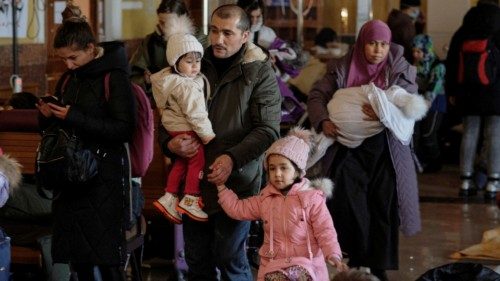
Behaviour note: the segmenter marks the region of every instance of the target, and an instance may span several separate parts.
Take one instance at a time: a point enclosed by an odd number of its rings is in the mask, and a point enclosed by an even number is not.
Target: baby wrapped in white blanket
[[[365,139],[375,135],[387,128],[405,145],[409,144],[413,133],[414,123],[424,117],[428,109],[428,105],[424,98],[417,94],[411,94],[399,86],[392,86],[385,91],[378,88],[372,83],[358,87],[354,87],[337,90],[330,101],[327,106],[330,120],[337,126],[337,135],[336,140],[342,144],[350,148],[354,148],[360,145]],[[325,154],[327,148],[334,143],[335,140],[321,133],[315,135],[316,150],[309,158],[307,168],[311,167],[315,163]],[[372,121],[364,120],[367,116],[362,111],[362,106],[369,103],[380,120]]]

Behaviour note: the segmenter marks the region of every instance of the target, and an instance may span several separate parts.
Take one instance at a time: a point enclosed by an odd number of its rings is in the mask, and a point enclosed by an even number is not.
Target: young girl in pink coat
[[[331,195],[333,187],[331,180],[321,180],[314,183],[305,178],[305,169],[310,147],[311,132],[296,127],[285,137],[278,140],[269,148],[265,155],[264,166],[267,171],[269,181],[266,187],[256,196],[241,200],[237,196],[230,188],[223,185],[218,186],[219,203],[227,214],[234,219],[243,220],[262,220],[264,225],[264,242],[259,251],[260,258],[260,265],[258,273],[258,280],[328,280],[327,262],[336,267],[340,272],[348,268],[342,261],[342,256],[333,222],[325,203],[326,195]]]

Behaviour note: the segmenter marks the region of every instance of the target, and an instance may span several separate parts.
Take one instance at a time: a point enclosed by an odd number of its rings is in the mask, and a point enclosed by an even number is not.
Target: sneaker
[[[461,177],[462,181],[459,193],[459,196],[463,197],[467,197],[476,195],[477,193],[477,189],[471,176],[463,176]]]
[[[177,206],[177,211],[184,214],[188,215],[191,219],[198,221],[202,221],[203,222],[208,221],[208,215],[201,209],[203,206],[201,199],[199,196],[195,196],[186,194]]]
[[[180,214],[179,213],[176,209],[176,207],[178,203],[178,197],[171,193],[167,193],[157,200],[153,202],[154,207],[162,213],[167,219],[176,224],[180,224],[182,223],[182,219]]]
[[[495,199],[496,195],[496,194],[500,189],[500,179],[496,178],[488,178],[488,182],[486,186],[485,193],[484,195],[486,199],[491,199],[489,200]]]

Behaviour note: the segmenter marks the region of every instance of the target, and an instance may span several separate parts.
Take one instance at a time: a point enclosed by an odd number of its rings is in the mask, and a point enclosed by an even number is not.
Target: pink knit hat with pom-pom
[[[286,136],[274,142],[268,150],[266,151],[264,165],[264,166],[267,171],[268,163],[268,156],[275,154],[283,156],[287,158],[294,163],[300,170],[300,177],[304,177],[306,173],[306,165],[311,147],[311,143],[312,133],[308,130],[303,129],[299,127],[294,127],[296,128],[292,128]]]

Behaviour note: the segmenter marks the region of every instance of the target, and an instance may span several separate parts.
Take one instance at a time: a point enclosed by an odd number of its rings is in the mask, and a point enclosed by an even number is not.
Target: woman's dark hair
[[[62,13],[63,20],[62,25],[58,28],[54,38],[53,47],[57,49],[65,47],[71,47],[75,46],[78,50],[83,50],[87,48],[89,43],[96,44],[96,40],[92,29],[86,20],[85,16],[83,16],[78,6],[73,5],[72,1],[69,1],[65,9]]]
[[[19,93],[14,93],[11,98],[7,101],[7,105],[9,105],[13,107],[11,108],[18,109],[36,109],[35,103],[36,104],[38,103],[38,99],[34,94],[27,92],[21,92]]]
[[[246,12],[248,16],[250,16],[251,12],[258,9],[261,9],[262,17],[265,18],[266,8],[266,6],[263,0],[237,0],[237,5],[243,9]]]
[[[314,39],[315,45],[320,46],[325,48],[327,47],[327,43],[333,42],[337,40],[337,34],[333,29],[328,27],[323,27],[315,37]]]
[[[181,15],[189,15],[189,12],[183,0],[162,0],[156,11],[158,13],[156,14],[165,13],[174,13],[180,16]]]

